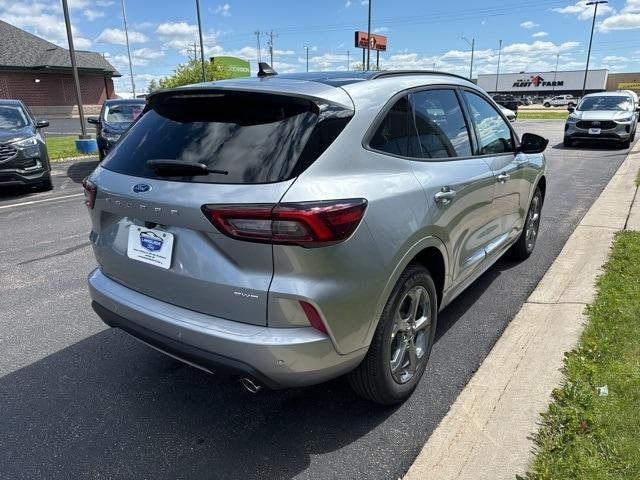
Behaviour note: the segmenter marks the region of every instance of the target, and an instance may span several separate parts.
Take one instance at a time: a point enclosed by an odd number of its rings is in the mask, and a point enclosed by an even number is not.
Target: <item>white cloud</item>
[[[389,31],[389,29],[390,28],[382,26],[384,27],[379,27],[374,29],[373,32],[374,33],[384,33]]]
[[[117,28],[107,28],[102,31],[96,39],[96,42],[120,45],[126,45],[126,40],[125,31]],[[144,43],[149,40],[147,36],[140,32],[130,30],[128,32],[129,44]]]
[[[156,32],[159,36],[167,38],[186,37],[194,37],[198,35],[198,30],[197,26],[193,24],[189,24],[185,22],[169,22],[165,23],[161,23],[156,29]]]
[[[572,15],[576,15],[581,20],[587,20],[593,18],[594,6],[592,5],[587,5],[588,2],[584,1],[580,1],[565,7],[551,9],[558,13]],[[614,12],[613,8],[606,4],[602,4],[598,6],[598,16],[603,16]]]
[[[611,16],[603,20],[598,27],[599,31],[604,32],[608,32],[618,30],[628,30],[640,28],[640,13],[622,13],[620,14]]]
[[[525,21],[520,24],[521,27],[527,29],[529,29],[540,26],[537,24],[532,21]]]
[[[536,41],[530,44],[526,43],[517,43],[509,45],[503,48],[503,52],[509,54],[535,54],[558,53],[571,50],[578,46],[580,42],[567,42],[557,45],[549,41],[546,42],[542,41]]]
[[[627,0],[627,1],[624,7],[621,11],[621,13],[640,13],[640,0]]]
[[[161,38],[166,48],[180,51],[184,53],[188,43],[198,42],[198,29],[197,25],[183,22],[167,22],[159,24],[154,32]],[[214,48],[217,42],[220,32],[207,32],[203,34],[203,39],[205,46],[205,53]]]
[[[347,8],[351,7],[352,3],[351,0],[346,0],[345,4],[345,8]]]
[[[548,33],[544,31],[540,31],[533,34],[532,33],[532,37],[537,38],[544,37],[548,36]]]
[[[218,5],[214,10],[214,13],[217,14],[221,15],[224,17],[228,17],[231,15],[230,8],[231,8],[229,4],[227,3],[226,3],[222,5]]]
[[[627,61],[627,57],[617,56],[607,56],[602,59],[602,62],[609,63],[618,63]]]
[[[99,10],[87,9],[83,11],[83,15],[90,21],[94,21],[95,19],[100,18],[105,16],[105,12],[101,10]]]

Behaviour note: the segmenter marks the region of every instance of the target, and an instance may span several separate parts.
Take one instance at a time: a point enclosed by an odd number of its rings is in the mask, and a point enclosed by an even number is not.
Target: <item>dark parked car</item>
[[[102,107],[99,117],[90,117],[86,120],[92,124],[96,125],[96,136],[98,147],[100,160],[102,160],[119,139],[124,132],[131,124],[142,112],[146,103],[144,99],[115,99],[105,101]]]
[[[37,121],[31,112],[21,101],[2,99],[0,103],[0,185],[21,185],[36,186],[43,190],[52,190],[52,184],[49,159],[45,142],[38,130],[49,125],[48,120]]]
[[[493,100],[500,105],[512,111],[517,114],[519,102],[516,97],[509,95],[500,94],[492,96]]]

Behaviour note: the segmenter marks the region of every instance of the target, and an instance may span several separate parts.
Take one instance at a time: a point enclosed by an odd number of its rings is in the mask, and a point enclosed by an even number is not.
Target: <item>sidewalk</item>
[[[615,232],[626,228],[640,230],[640,197],[635,181],[640,165],[640,142],[638,142],[568,240],[563,249],[527,301],[510,324],[425,445],[404,480],[432,479],[436,480],[463,479],[511,480],[526,473],[534,446],[530,436],[537,431],[541,412],[547,408],[552,390],[563,382],[562,370],[564,354],[576,345],[584,325],[583,309],[595,296],[595,281],[607,257]]]

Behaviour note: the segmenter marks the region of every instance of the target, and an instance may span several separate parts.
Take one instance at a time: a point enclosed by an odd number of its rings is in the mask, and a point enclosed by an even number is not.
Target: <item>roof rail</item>
[[[457,78],[464,80],[471,81],[469,78],[460,75],[444,72],[424,70],[391,70],[387,71],[381,71],[376,73],[372,75],[371,79],[376,79],[386,77],[398,76],[407,75],[440,75],[449,76]]]

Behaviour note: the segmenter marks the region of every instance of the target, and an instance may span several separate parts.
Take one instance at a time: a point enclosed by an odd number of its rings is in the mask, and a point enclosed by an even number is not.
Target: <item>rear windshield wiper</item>
[[[228,175],[228,171],[213,169],[202,163],[198,162],[187,162],[179,160],[160,159],[156,160],[150,160],[146,161],[146,165],[154,170],[157,175],[164,176],[190,176],[207,175],[211,173],[215,174]]]

